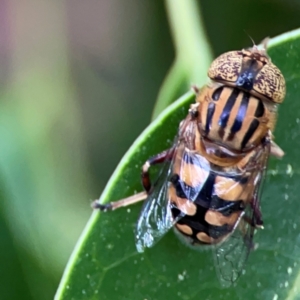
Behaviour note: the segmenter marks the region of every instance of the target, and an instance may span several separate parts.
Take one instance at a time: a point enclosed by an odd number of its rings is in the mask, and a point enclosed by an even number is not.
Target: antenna
[[[245,29],[244,30],[244,31],[249,38],[252,42],[253,43],[253,47],[257,47],[257,46],[254,41],[252,37],[247,33]]]

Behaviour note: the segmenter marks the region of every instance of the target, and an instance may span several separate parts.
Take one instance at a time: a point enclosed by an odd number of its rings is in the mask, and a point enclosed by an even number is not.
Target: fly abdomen
[[[183,235],[191,245],[202,244],[214,244],[219,242],[226,238],[232,231],[243,210],[250,200],[254,185],[252,185],[253,178],[239,175],[233,176],[222,174],[221,175],[211,171],[203,183],[201,187],[197,186],[192,187],[186,184],[183,179],[177,174],[172,176],[169,192],[170,201],[172,205],[171,209],[174,219],[183,214],[185,215],[177,221],[175,226],[178,233]]]

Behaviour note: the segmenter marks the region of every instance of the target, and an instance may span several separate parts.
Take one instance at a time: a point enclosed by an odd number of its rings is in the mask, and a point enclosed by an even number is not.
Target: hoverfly
[[[125,199],[107,204],[93,203],[93,207],[103,211],[112,210],[144,200],[145,201],[136,226],[136,247],[139,252],[143,252],[145,248],[152,247],[171,227],[183,241],[193,248],[212,247],[221,282],[225,285],[233,283],[239,276],[250,251],[253,246],[252,242],[255,229],[262,227],[263,223],[260,207],[260,189],[269,156],[283,157],[284,153],[279,146],[274,143],[272,133],[276,124],[277,107],[285,98],[285,80],[279,69],[272,63],[265,50],[266,42],[262,48],[255,46],[246,50],[228,52],[214,60],[207,72],[211,82],[200,89],[194,88],[196,95],[196,103],[191,105],[188,115],[180,124],[177,136],[171,148],[149,159],[142,167],[142,183],[145,191]],[[149,173],[150,166],[164,163],[157,181],[152,186]]]

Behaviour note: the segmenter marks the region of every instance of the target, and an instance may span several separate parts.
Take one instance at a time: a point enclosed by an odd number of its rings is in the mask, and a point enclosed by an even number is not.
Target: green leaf
[[[299,285],[300,281],[300,246],[299,223],[300,207],[298,198],[300,166],[299,154],[300,144],[299,134],[300,130],[300,105],[298,92],[300,85],[300,29],[272,39],[269,43],[269,53],[273,61],[282,71],[286,79],[287,87],[287,95],[285,101],[280,107],[279,118],[276,131],[276,142],[287,152],[282,160],[271,159],[264,188],[262,207],[265,229],[258,232],[255,237],[258,249],[252,252],[245,268],[245,273],[238,281],[236,286],[222,290],[215,273],[211,251],[196,252],[181,244],[171,230],[157,245],[142,254],[137,254],[134,243],[134,226],[141,208],[141,204],[108,213],[94,211],[70,259],[56,295],[56,299],[248,299],[300,299]],[[193,102],[193,95],[190,91],[164,111],[140,136],[125,155],[114,173],[100,199],[102,203],[128,196],[141,190],[139,175],[142,164],[148,157],[161,151],[170,145],[179,123],[186,115],[189,104]]]

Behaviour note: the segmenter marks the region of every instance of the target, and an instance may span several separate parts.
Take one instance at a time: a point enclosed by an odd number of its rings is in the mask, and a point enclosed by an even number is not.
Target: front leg
[[[253,216],[252,225],[256,228],[263,228],[263,224],[262,215],[259,204],[258,197],[256,194],[251,202],[251,207],[253,210]]]
[[[151,166],[162,163],[168,160],[172,160],[174,153],[174,148],[172,148],[164,151],[152,157],[146,161],[142,168],[142,172],[141,176],[142,184],[144,188],[144,189],[149,195],[150,189],[151,191],[152,186],[150,178],[149,170]]]

